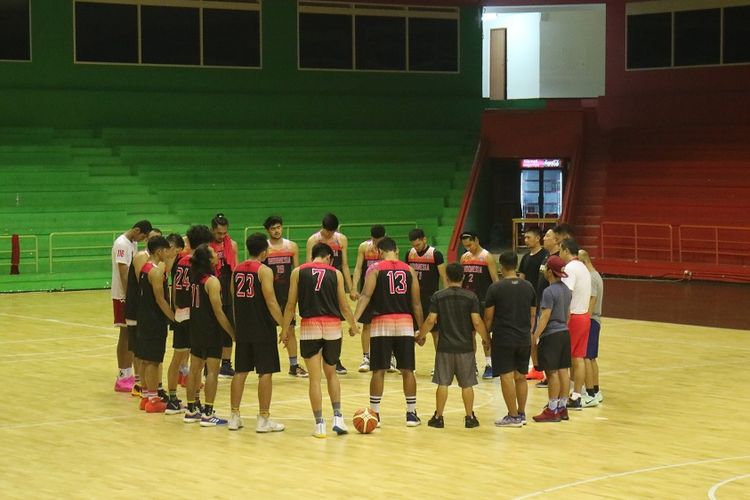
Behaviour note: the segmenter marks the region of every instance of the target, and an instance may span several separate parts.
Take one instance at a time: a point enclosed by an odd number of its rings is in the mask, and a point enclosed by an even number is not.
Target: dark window
[[[685,66],[715,64],[720,64],[721,16],[720,9],[707,9],[701,10],[676,12],[674,23],[674,66]]]
[[[724,63],[737,63],[750,62],[750,6],[744,6],[742,7],[729,7],[724,9]]]
[[[340,69],[352,69],[353,65],[352,58],[352,15],[299,13],[299,63],[301,68]]]
[[[356,45],[356,68],[372,70],[406,70],[406,19],[402,17],[355,16]]]
[[[31,56],[30,41],[29,10],[29,0],[2,0],[0,3],[0,59],[5,60],[30,60]]]
[[[409,69],[413,71],[437,71],[454,72],[458,71],[458,20],[418,18],[409,18]]]
[[[76,61],[101,62],[138,63],[137,21],[137,6],[110,4],[86,3],[75,3],[76,54]]]
[[[627,34],[628,38],[627,48],[628,52],[627,59],[627,68],[646,68],[667,67],[671,66],[671,35],[672,13],[659,13],[655,14],[634,15],[628,16]]]
[[[204,64],[211,66],[237,66],[260,67],[260,15],[259,11],[203,9],[203,23]]]
[[[199,9],[193,8],[141,6],[142,58],[142,63],[188,65],[200,65]]]

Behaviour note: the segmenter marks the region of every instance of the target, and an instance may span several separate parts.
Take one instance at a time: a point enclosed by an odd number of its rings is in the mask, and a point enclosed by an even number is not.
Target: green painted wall
[[[402,127],[454,128],[479,129],[481,107],[481,42],[480,9],[472,7],[462,8],[460,28],[461,70],[458,75],[428,74],[304,71],[297,71],[296,0],[273,0],[262,3],[263,70],[246,70],[73,64],[72,0],[32,0],[32,63],[0,63],[0,126],[105,127],[236,127],[249,128],[262,126],[287,127],[369,128],[390,127],[395,123]]]

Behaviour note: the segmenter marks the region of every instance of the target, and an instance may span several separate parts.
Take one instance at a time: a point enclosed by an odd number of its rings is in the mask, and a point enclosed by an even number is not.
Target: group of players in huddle
[[[140,396],[140,409],[150,413],[183,414],[183,421],[206,427],[225,425],[232,431],[243,427],[240,409],[246,378],[251,370],[257,372],[259,409],[255,430],[260,433],[283,431],[285,425],[270,418],[272,375],[281,371],[278,344],[288,349],[290,375],[309,378],[309,396],[315,422],[313,437],[327,437],[323,416],[321,382],[325,375],[333,413],[331,430],[340,435],[349,431],[342,415],[339,376],[348,372],[341,362],[342,319],[347,320],[351,336],[361,333],[363,356],[359,372],[371,372],[369,408],[379,420],[386,371],[401,372],[406,403],[406,426],[415,427],[421,423],[416,410],[415,344],[423,345],[430,332],[437,348],[432,381],[437,384],[436,410],[427,425],[441,429],[448,390],[455,377],[461,388],[467,429],[480,425],[473,411],[473,386],[477,384],[476,333],[481,336],[487,363],[482,378],[500,377],[508,414],[494,423],[502,428],[524,426],[529,360],[547,376],[539,385],[548,387],[549,403],[533,420],[553,423],[568,419],[567,408],[578,409],[599,404],[602,399],[597,380],[598,316],[601,309],[601,281],[583,250],[580,255],[567,224],[546,233],[542,249],[540,229],[529,227],[524,238],[530,250],[519,264],[515,252],[500,255],[500,277],[493,256],[480,246],[477,235],[467,231],[460,236],[466,251],[457,263],[446,264],[441,253],[429,245],[423,229],[409,231],[410,248],[401,261],[396,244],[382,225],[371,226],[371,238],[360,244],[352,277],[347,259],[348,239],[338,231],[339,221],[332,213],[323,218],[320,230],[307,238],[305,263],[300,265],[298,244],[283,237],[283,218],[271,215],[264,223],[267,234],[254,233],[245,240],[248,259],[238,263],[238,247],[228,234],[229,221],[220,213],[208,225],[192,225],[184,237],[176,233],[165,237],[147,221],[140,221],[116,240],[112,250],[113,273],[112,294],[116,327],[121,327],[118,348],[119,373],[114,390]],[[214,409],[219,376],[231,377],[230,419],[219,418]],[[173,329],[174,354],[167,373],[167,390],[162,389],[162,367],[169,327]],[[568,398],[569,369],[572,363],[574,384],[572,398]],[[178,384],[186,387],[186,405],[177,396]],[[137,242],[147,240],[147,249],[137,253]],[[300,317],[298,346],[295,329],[297,309]],[[307,371],[299,365],[298,354],[304,359]],[[346,298],[357,301],[353,312]],[[235,351],[234,368],[230,359],[233,345]],[[581,313],[582,296],[587,304]],[[580,396],[585,381],[587,393]]]

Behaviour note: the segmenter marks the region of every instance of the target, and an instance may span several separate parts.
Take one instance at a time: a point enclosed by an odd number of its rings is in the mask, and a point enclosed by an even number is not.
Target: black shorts
[[[370,302],[365,309],[362,314],[360,318],[360,323],[364,325],[368,325],[372,323],[373,313],[372,303]]]
[[[396,365],[398,369],[415,370],[415,337],[411,336],[380,336],[378,337],[372,337],[370,341],[370,368],[372,371],[381,370],[385,370],[389,368],[392,354],[396,359]]]
[[[137,345],[137,325],[127,325],[128,343],[128,351],[136,353]]]
[[[274,341],[258,342],[259,343],[248,342],[238,342],[235,346],[235,371],[239,373],[254,371],[258,374],[268,374],[280,372],[280,365],[278,349],[278,344]]]
[[[571,368],[570,335],[566,329],[565,331],[553,333],[541,338],[538,347],[538,361],[539,365],[543,370],[548,371]]]
[[[320,352],[322,352],[323,359],[326,364],[331,366],[336,365],[340,358],[342,343],[341,338],[334,340],[317,339],[313,340],[300,340],[300,355],[305,359],[311,358]]]
[[[154,331],[144,331],[139,328],[137,335],[137,346],[136,356],[140,359],[147,362],[159,363],[163,363],[166,348],[167,330],[166,325],[163,331],[158,332]]]
[[[218,344],[210,347],[201,347],[191,346],[190,351],[191,355],[195,356],[205,361],[210,358],[217,359],[222,359],[222,346]]]
[[[523,374],[527,374],[531,349],[530,345],[494,344],[493,342],[491,351],[493,378],[514,371]]]
[[[227,332],[222,329],[221,335],[223,348],[231,348],[233,344],[232,338]],[[234,326],[233,306],[230,304],[227,305],[222,305],[222,309],[229,321],[232,326]]]
[[[177,322],[173,324],[173,341],[172,345],[173,349],[179,350],[184,349],[189,349],[191,344],[190,342],[189,321],[190,320],[186,320],[182,322]]]

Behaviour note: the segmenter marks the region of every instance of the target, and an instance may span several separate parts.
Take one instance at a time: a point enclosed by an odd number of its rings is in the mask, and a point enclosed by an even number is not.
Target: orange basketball
[[[359,433],[366,434],[371,433],[376,428],[378,421],[375,412],[367,408],[361,408],[356,410],[353,417],[353,424],[355,428]]]

